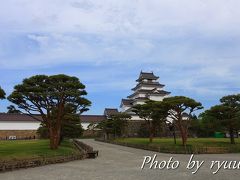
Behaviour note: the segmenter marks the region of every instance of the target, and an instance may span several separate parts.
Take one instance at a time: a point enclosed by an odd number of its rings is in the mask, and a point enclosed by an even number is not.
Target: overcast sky
[[[203,103],[206,109],[218,103],[220,97],[226,95],[240,92],[240,0],[127,0],[8,0],[0,3],[0,85],[9,96],[15,84],[21,83],[22,79],[37,74],[54,74],[63,73],[79,77],[82,82],[86,85],[89,97],[93,104],[88,114],[102,114],[105,107],[119,107],[121,99],[129,95],[141,70],[146,71],[152,71],[160,77],[160,82],[166,85],[165,90],[172,92],[172,95],[183,95],[191,97]],[[0,111],[4,112],[9,103],[5,100],[0,102]]]

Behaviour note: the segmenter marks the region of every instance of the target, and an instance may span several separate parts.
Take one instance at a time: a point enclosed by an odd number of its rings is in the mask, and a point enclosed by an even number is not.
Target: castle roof
[[[42,121],[42,119],[40,115],[33,115],[33,117],[31,117],[31,116],[27,114],[11,113],[0,113],[0,121],[10,121],[8,122],[15,121],[21,121],[19,122],[24,121],[33,122]]]
[[[134,101],[140,101],[138,100],[142,101],[146,101],[150,99],[147,97],[138,97],[133,100]]]
[[[137,89],[141,86],[154,87],[160,87],[161,88],[165,86],[166,85],[161,84],[158,82],[143,82],[143,81],[139,83],[133,88],[131,90],[135,91]]]
[[[114,115],[119,113],[118,110],[119,109],[113,108],[105,108],[104,113],[105,116],[109,116]]]
[[[98,123],[106,119],[106,116],[102,115],[80,115],[81,122],[90,123]]]
[[[27,121],[30,122],[37,122],[42,121],[41,115],[33,115],[33,117],[28,115],[28,114],[10,113],[0,113],[0,121],[17,122],[15,121],[23,122]],[[80,115],[81,122],[89,123],[93,123],[100,122],[106,119],[106,116],[102,115]]]
[[[163,90],[158,90],[155,88],[151,90],[149,90],[141,89],[135,92],[129,96],[128,97],[128,98],[132,98],[133,97],[137,94],[144,93],[142,94],[150,95],[154,94],[155,95],[167,95],[171,93]]]
[[[122,104],[126,106],[131,106],[133,102],[133,100],[131,99],[122,99]]]
[[[144,79],[151,80],[156,80],[160,77],[154,75],[153,72],[149,73],[150,72],[142,72],[141,70],[141,72],[138,79],[135,81],[139,82]]]

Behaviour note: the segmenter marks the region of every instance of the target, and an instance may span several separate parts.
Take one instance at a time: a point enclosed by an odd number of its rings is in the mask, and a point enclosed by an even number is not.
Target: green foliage
[[[195,111],[203,108],[202,104],[199,102],[197,102],[193,99],[183,96],[175,96],[173,97],[165,98],[163,101],[168,108],[169,115],[168,117],[172,119],[172,123],[175,125],[177,125],[180,131],[182,139],[182,144],[185,145],[186,145],[187,141],[188,133],[189,126],[191,125],[191,121],[193,116],[192,113]],[[185,115],[185,119],[183,118]]]
[[[240,138],[236,139],[236,145],[233,145],[229,144],[228,139],[224,138],[189,138],[187,144],[187,149],[194,151],[189,153],[195,153],[193,152],[200,153],[205,153],[207,149],[211,149],[210,153],[214,153],[214,149],[219,150],[216,152],[220,153],[239,153],[240,151]],[[148,138],[120,138],[115,140],[117,142],[137,145],[138,148],[139,146],[146,147],[155,147],[155,150],[166,153],[184,153],[186,152],[184,147],[182,146],[181,139],[178,138],[176,144],[173,143],[171,138],[155,138],[154,142],[150,144]],[[221,151],[221,149],[225,149],[222,152]]]
[[[199,124],[199,131],[197,131],[198,137],[213,137],[216,130],[217,131],[222,131],[221,125],[220,125],[219,121],[215,118],[211,116],[207,115],[209,114],[205,112],[207,111],[204,112],[199,115],[198,126]]]
[[[81,113],[87,110],[87,106],[90,106],[91,102],[81,96],[88,94],[84,91],[85,86],[80,82],[78,78],[74,77],[67,76],[67,75],[60,74],[58,75],[49,76],[43,75],[37,75],[23,80],[23,83],[15,86],[14,90],[10,96],[8,96],[8,100],[16,104],[19,108],[24,110],[30,113],[33,112],[38,112],[43,115],[45,120],[45,111],[50,111],[50,113],[55,109],[59,107],[61,103],[65,104],[70,103],[75,106],[76,110]]]
[[[139,104],[134,106],[133,108],[133,112],[134,112],[141,118],[145,120],[147,124],[149,137],[149,141],[152,142],[154,134],[159,127],[164,123],[167,121],[168,111],[168,106],[163,102],[151,101],[147,101],[146,103],[141,105]]]
[[[198,137],[202,130],[201,125],[201,121],[196,118],[198,117],[194,116],[191,118],[191,120],[190,124],[189,129],[191,133],[194,137]]]
[[[45,75],[37,75],[23,80],[22,84],[16,85],[14,88],[14,90],[10,96],[8,96],[8,100],[12,102],[18,106],[18,108],[23,110],[27,112],[31,115],[38,113],[40,114],[43,120],[43,124],[49,129],[50,142],[50,146],[53,150],[57,148],[60,140],[61,128],[63,122],[64,112],[65,107],[70,105],[74,110],[77,115],[83,112],[88,110],[88,106],[90,106],[92,102],[83,97],[88,93],[84,90],[85,86],[81,83],[77,77],[73,77],[62,74],[58,75],[47,76]]]
[[[144,138],[149,137],[149,132],[148,127],[146,123],[142,123],[140,126],[139,130],[138,131],[138,136]]]
[[[110,120],[112,123],[112,129],[114,133],[115,138],[117,136],[119,137],[123,135],[125,130],[126,130],[127,121],[131,119],[131,116],[129,114],[123,113],[119,113],[111,116],[111,120]]]
[[[230,95],[222,97],[220,100],[221,103],[227,106],[229,106],[235,109],[238,109],[239,111],[240,103],[240,94],[235,94],[237,95]]]
[[[127,121],[131,119],[131,116],[129,114],[123,113],[117,113],[119,114],[112,115],[110,118],[100,122],[97,126],[97,128],[102,129],[107,135],[112,134],[115,136],[113,137],[120,137],[124,134],[126,129]]]
[[[189,140],[187,144],[190,145],[205,147],[227,147],[231,146],[226,138],[189,138]],[[175,144],[173,143],[171,138],[156,138],[154,142],[153,143],[149,143],[148,138],[119,138],[115,140],[121,142],[126,142],[136,144],[149,144],[162,146],[169,145],[175,146]],[[176,146],[181,146],[181,139],[179,138],[177,138],[177,142]],[[240,148],[240,138],[236,140],[236,141]]]
[[[64,109],[64,113],[61,128],[61,139],[66,138],[77,138],[81,137],[83,133],[83,129],[81,123],[80,117],[78,113],[77,115],[76,112],[74,108],[69,104]],[[38,130],[38,134],[39,134],[41,138],[49,138],[49,133],[48,129],[44,123],[43,122]],[[54,113],[54,118],[56,118],[57,113]]]
[[[68,114],[64,119],[62,126],[61,136],[65,138],[77,138],[81,137],[83,133],[83,129],[82,127],[80,118],[78,114]]]
[[[7,107],[8,111],[7,113],[21,113],[19,109],[18,111],[15,107],[16,106],[11,105]]]
[[[240,129],[240,94],[236,94],[238,95],[231,95],[225,96],[220,99],[221,104],[220,105],[216,105],[210,108],[210,110],[205,111],[204,113],[206,124],[211,126],[213,130],[217,131],[221,130],[224,131],[228,131],[230,135],[231,143],[234,144],[235,142],[234,138],[234,134]]]
[[[6,95],[4,91],[1,87],[0,85],[0,99],[5,99],[5,95]]]
[[[168,110],[166,104],[162,102],[154,101],[147,101],[146,103],[141,105],[139,104],[133,107],[133,112],[134,112],[141,118],[147,120],[151,120],[155,122],[153,123],[163,123],[161,122],[166,121],[166,118],[168,114]]]
[[[40,127],[37,129],[37,134],[39,135],[40,139],[48,139],[49,137],[49,131],[45,124],[41,123]]]
[[[183,113],[187,113],[191,118],[193,112],[197,110],[203,109],[203,107],[201,103],[200,102],[196,102],[195,100],[188,97],[182,96],[173,96],[175,97],[164,98],[163,102],[165,102],[169,109],[173,111],[175,111],[170,114],[172,118],[177,120],[176,116],[177,117],[179,115],[183,115]],[[179,114],[176,114],[177,113]]]

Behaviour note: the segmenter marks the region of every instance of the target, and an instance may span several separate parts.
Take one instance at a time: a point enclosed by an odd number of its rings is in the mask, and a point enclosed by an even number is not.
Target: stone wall
[[[98,137],[102,134],[101,130],[84,130],[83,133],[82,137],[83,135],[83,137],[87,137],[91,138],[92,136],[92,138],[97,137]]]
[[[131,121],[131,120],[127,122],[127,128],[126,126],[125,136],[131,137],[135,137],[139,135],[139,132],[141,125],[145,124],[145,121],[139,120],[138,122],[137,120]]]
[[[131,121],[131,120],[127,122],[127,127],[125,131],[124,136],[129,137],[148,137],[148,126],[146,122],[146,121],[141,120],[137,120]],[[168,127],[164,124],[161,124],[163,125],[158,127],[160,128],[155,128],[154,136],[157,137],[171,137],[173,136],[173,132],[170,131]],[[176,127],[176,131],[175,132],[177,137],[180,137],[180,132],[179,132]],[[144,131],[146,132],[143,132]]]
[[[10,136],[16,136],[17,139],[33,139],[38,138],[37,130],[0,130],[0,140],[4,140],[9,139]]]

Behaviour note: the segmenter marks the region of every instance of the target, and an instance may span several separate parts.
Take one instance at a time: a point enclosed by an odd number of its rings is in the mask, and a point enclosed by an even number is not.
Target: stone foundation
[[[102,131],[96,130],[98,131],[94,130],[84,130],[82,137],[83,136],[84,137],[88,137],[90,138],[93,137],[91,138],[98,137],[102,134]]]
[[[125,136],[130,137],[134,137],[139,136],[139,132],[142,125],[146,124],[146,122],[141,120],[137,121],[138,120],[131,121],[131,120],[127,122],[127,126]]]
[[[149,137],[149,134],[148,129],[147,122],[142,120],[131,120],[127,122],[127,127],[125,131],[124,136],[129,137]],[[158,127],[160,128],[156,128],[154,134],[155,137],[171,137],[173,136],[173,132],[170,131],[168,127],[164,124],[161,126]],[[177,137],[180,137],[180,132],[179,132],[176,127],[176,132],[175,132]]]
[[[33,139],[38,138],[37,130],[0,130],[0,140],[8,140],[10,136],[11,137],[16,137],[16,139]]]

